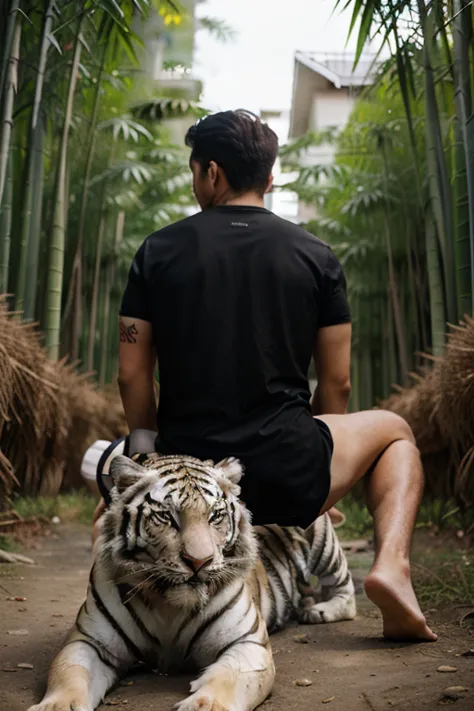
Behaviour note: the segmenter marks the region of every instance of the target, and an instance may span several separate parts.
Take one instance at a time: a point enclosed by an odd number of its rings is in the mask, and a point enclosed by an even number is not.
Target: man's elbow
[[[351,390],[352,388],[350,378],[347,378],[339,383],[339,389],[341,396],[347,398],[348,401],[349,399],[351,394]]]
[[[323,390],[329,392],[338,393],[339,395],[349,397],[351,393],[351,382],[349,377],[345,378],[335,377],[321,377],[317,385]]]
[[[148,380],[153,381],[153,374],[148,372],[144,369],[130,368],[120,368],[117,379],[118,384],[120,389],[129,387],[143,381]]]
[[[347,412],[351,390],[350,378],[323,378],[318,382],[317,392],[318,414],[344,414]]]

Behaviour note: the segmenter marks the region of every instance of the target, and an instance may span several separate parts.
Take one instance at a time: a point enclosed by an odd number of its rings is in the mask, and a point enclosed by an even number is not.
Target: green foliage
[[[147,26],[166,34],[169,47],[193,41],[194,25],[189,0],[177,3],[167,0],[86,0],[79,15],[76,2],[46,3],[19,13],[17,0],[7,0],[6,21],[0,30],[1,60],[0,110],[5,119],[0,136],[0,288],[14,295],[17,307],[24,308],[27,320],[37,320],[47,330],[51,356],[71,355],[99,372],[102,383],[112,378],[116,367],[115,321],[131,258],[147,234],[183,216],[193,202],[185,147],[174,145],[169,126],[175,118],[192,120],[203,113],[195,101],[168,97],[141,65]],[[49,288],[44,288],[49,273]]]
[[[463,548],[453,542],[444,546],[439,545],[430,549],[424,546],[413,553],[413,582],[420,605],[424,610],[428,606],[443,606],[455,603],[470,604],[474,598],[474,557],[471,549]]]
[[[351,494],[347,494],[337,505],[338,510],[346,516],[346,520],[341,528],[337,529],[338,538],[342,540],[353,540],[361,538],[368,539],[373,539],[373,522],[366,506],[356,499]]]
[[[305,226],[313,233],[330,243],[344,267],[348,283],[348,293],[353,312],[353,410],[369,407],[388,393],[394,381],[403,381],[409,368],[413,368],[412,353],[430,347],[423,335],[430,328],[426,310],[427,291],[420,287],[426,279],[424,267],[424,229],[421,199],[417,189],[417,176],[414,164],[406,158],[411,153],[409,128],[405,116],[401,94],[390,80],[386,78],[371,92],[357,101],[347,126],[342,132],[327,131],[321,136],[312,135],[310,141],[298,141],[293,155],[291,144],[285,148],[285,162],[294,168],[293,156],[311,145],[332,145],[335,155],[333,163],[300,168],[296,180],[289,185],[302,199],[316,207],[318,217]],[[423,107],[418,103],[413,108],[414,135],[421,154],[423,145]]]
[[[75,522],[91,525],[94,511],[97,504],[97,499],[87,492],[80,491],[69,494],[61,494],[53,498],[43,497],[34,498],[24,497],[17,498],[14,503],[14,510],[24,519],[37,516],[41,516],[50,520],[57,516],[62,523]]]
[[[5,535],[1,534],[0,537],[0,550],[14,553],[19,551],[21,547],[18,545],[13,537],[9,535]]]
[[[358,97],[346,128],[339,134],[331,127],[320,134],[311,132],[281,149],[283,168],[297,172],[297,179],[286,185],[316,209],[317,217],[305,227],[330,243],[344,265],[353,312],[353,393],[351,407],[355,410],[371,407],[390,393],[393,382],[407,384],[408,373],[421,365],[414,353],[425,352],[443,354],[447,319],[454,322],[472,309],[474,276],[474,177],[472,155],[472,62],[473,14],[469,4],[459,0],[453,3],[381,3],[370,0],[355,0],[344,4],[352,10],[351,32],[359,24],[355,65],[367,43],[376,33],[393,54],[381,67],[375,86]],[[334,163],[308,166],[307,150],[320,145],[335,152]]]

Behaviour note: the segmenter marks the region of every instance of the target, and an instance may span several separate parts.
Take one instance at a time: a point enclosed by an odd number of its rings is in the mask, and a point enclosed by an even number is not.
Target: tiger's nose
[[[181,556],[182,559],[191,570],[196,573],[210,565],[212,561],[214,556],[210,556],[202,559],[195,558],[185,553],[182,553]]]

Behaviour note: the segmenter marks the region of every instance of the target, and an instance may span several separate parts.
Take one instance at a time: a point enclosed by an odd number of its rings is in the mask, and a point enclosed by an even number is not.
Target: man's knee
[[[416,439],[410,426],[406,420],[399,415],[390,411],[381,410],[380,415],[383,419],[386,430],[387,440],[391,443],[402,440],[402,441],[406,441],[415,446],[416,446]]]

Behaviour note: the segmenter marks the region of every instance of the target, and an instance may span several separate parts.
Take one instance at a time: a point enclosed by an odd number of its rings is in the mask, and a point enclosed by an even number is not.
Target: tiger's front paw
[[[84,705],[81,701],[63,699],[59,698],[45,698],[42,702],[29,708],[28,711],[94,711],[91,707]]]
[[[229,707],[222,705],[213,695],[197,691],[186,699],[175,706],[176,711],[233,711]]]
[[[354,619],[356,616],[356,604],[354,599],[348,598],[347,600],[334,598],[328,601],[316,603],[312,605],[309,604],[300,606],[297,612],[298,621],[303,624],[321,624]]]

